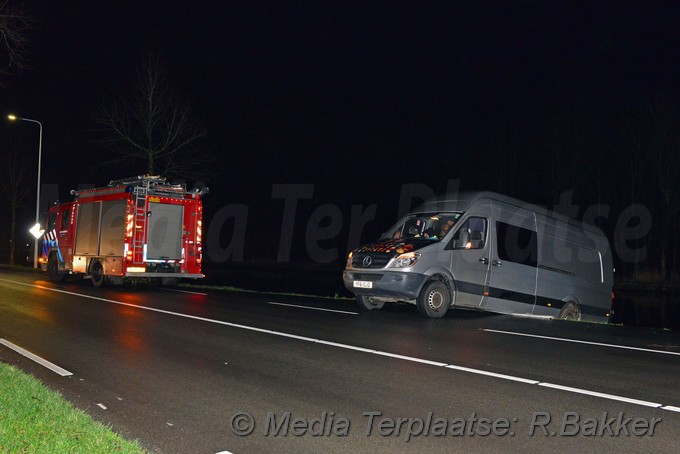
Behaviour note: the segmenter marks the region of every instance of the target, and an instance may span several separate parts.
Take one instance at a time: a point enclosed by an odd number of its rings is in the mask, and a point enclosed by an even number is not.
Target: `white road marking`
[[[299,308],[320,311],[322,311],[338,313],[354,315],[358,315],[358,312],[355,312],[339,310],[330,309],[299,305],[285,303],[275,302],[267,302],[267,304],[283,306]]]
[[[107,407],[101,403],[97,403],[97,406],[104,410],[107,410]]]
[[[533,385],[539,384],[539,381],[513,376],[502,374],[495,373],[481,370],[473,369],[465,367],[452,365],[447,365],[444,367],[448,368],[466,372],[489,376],[506,380],[515,381]]]
[[[322,340],[316,340],[316,343],[345,349],[350,350],[366,353],[374,353],[376,350],[355,346],[330,341]]]
[[[448,365],[445,363],[437,362],[419,358],[386,352],[374,350],[369,353],[408,361],[416,362],[440,367],[445,367]]]
[[[162,288],[164,287],[160,288],[163,290],[170,291],[185,293],[189,294],[193,294],[198,295],[205,296],[209,295],[207,293],[190,291],[183,290],[171,288]]]
[[[520,314],[506,314],[515,317],[524,318],[535,319],[546,320],[550,320],[554,319],[554,317],[549,315],[540,315],[528,314],[524,314],[518,313]]]
[[[542,382],[537,385],[541,386],[581,394],[613,400],[644,406],[657,408],[662,406],[663,404],[628,398],[620,396],[609,394],[592,391],[548,383]]]
[[[573,339],[546,336],[523,333],[490,329],[483,329],[483,331],[497,333],[519,336],[537,338],[558,341],[576,343],[599,346],[622,349],[655,353],[680,356],[680,353],[661,350],[643,348],[604,343],[585,341]]]
[[[678,407],[636,399],[588,390],[543,382],[526,378],[500,374],[488,371],[432,361],[428,360],[345,344],[327,341],[310,337],[302,336],[245,325],[175,312],[149,307],[142,306],[109,299],[31,284],[23,283],[4,279],[0,279],[0,281],[41,289],[124,306],[196,320],[262,333],[340,348],[377,355],[439,367],[512,381],[516,381],[531,385],[554,389],[611,400],[671,411],[679,411]]]
[[[680,412],[680,407],[670,406],[663,406],[662,409],[671,411],[676,412]]]
[[[5,339],[0,339],[0,344],[4,345],[20,354],[49,369],[61,376],[69,376],[73,375],[73,373],[58,366],[51,362],[46,360],[41,357],[34,354],[10,342]]]

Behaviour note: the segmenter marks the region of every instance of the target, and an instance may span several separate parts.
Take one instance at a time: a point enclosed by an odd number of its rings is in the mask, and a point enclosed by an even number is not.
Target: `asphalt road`
[[[0,269],[0,359],[37,376],[79,407],[126,437],[139,440],[148,450],[167,453],[360,452],[680,452],[680,334],[668,331],[514,317],[454,310],[442,320],[421,319],[414,307],[398,305],[373,313],[358,313],[351,301],[273,295],[208,291],[203,294],[158,289],[114,287],[96,289],[85,283],[52,284],[43,275]],[[9,345],[18,346],[73,373],[64,377],[16,352]]]

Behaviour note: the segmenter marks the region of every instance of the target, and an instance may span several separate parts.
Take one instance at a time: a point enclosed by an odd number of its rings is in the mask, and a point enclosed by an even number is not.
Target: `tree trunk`
[[[153,171],[154,163],[153,154],[150,152],[148,152],[147,158],[148,156],[147,174],[149,175],[153,175]]]
[[[660,257],[660,276],[663,281],[668,281],[669,279],[668,255],[668,251],[670,243],[671,233],[668,227],[668,221],[666,221],[662,230],[662,236],[660,246],[661,246]]]

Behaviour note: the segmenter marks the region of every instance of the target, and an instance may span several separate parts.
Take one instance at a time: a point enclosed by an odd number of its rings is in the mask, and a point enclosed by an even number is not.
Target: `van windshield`
[[[463,213],[458,212],[450,213],[426,213],[410,215],[403,218],[382,236],[380,240],[393,239],[406,239],[419,238],[428,239],[434,241],[440,241],[450,232],[455,223],[459,220]]]

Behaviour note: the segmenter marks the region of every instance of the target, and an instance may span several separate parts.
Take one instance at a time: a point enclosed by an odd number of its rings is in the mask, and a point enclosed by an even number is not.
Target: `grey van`
[[[420,314],[430,318],[441,318],[450,307],[465,308],[503,313],[549,316],[565,319],[597,321],[608,321],[611,314],[613,275],[611,252],[607,238],[598,227],[561,216],[543,208],[492,192],[476,192],[447,196],[427,202],[402,218],[377,241],[354,250],[349,254],[343,276],[345,287],[355,295],[358,306],[364,310],[379,310],[385,303],[400,302],[415,304]]]

